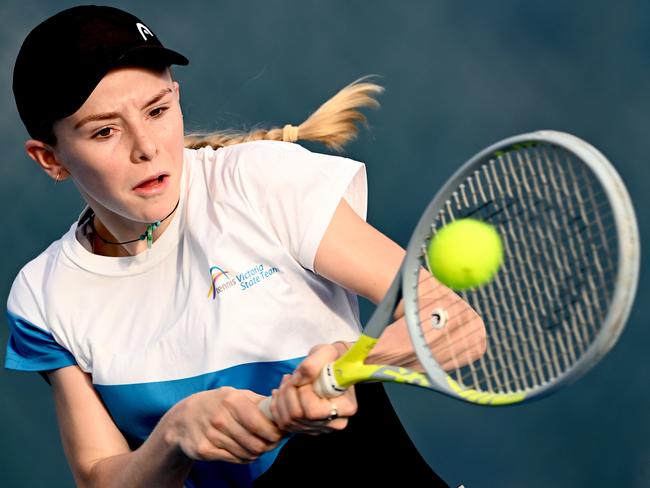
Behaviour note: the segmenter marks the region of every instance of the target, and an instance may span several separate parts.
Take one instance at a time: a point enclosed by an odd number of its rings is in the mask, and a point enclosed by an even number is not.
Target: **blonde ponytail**
[[[322,105],[306,120],[298,126],[288,124],[281,128],[263,129],[255,129],[248,132],[240,132],[231,130],[219,131],[207,134],[188,134],[185,138],[185,146],[194,149],[210,145],[215,149],[222,147],[243,142],[258,140],[276,140],[294,142],[299,140],[320,142],[330,149],[336,151],[342,151],[344,145],[356,138],[358,131],[357,122],[367,125],[367,119],[357,109],[364,107],[378,108],[379,104],[375,98],[383,92],[384,88],[374,83],[365,81],[370,77],[366,76],[359,79],[346,86]]]

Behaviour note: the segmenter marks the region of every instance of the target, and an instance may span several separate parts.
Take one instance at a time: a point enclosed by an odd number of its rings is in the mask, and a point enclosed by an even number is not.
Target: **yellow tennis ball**
[[[482,221],[467,218],[454,221],[439,230],[430,242],[428,250],[429,265],[434,276],[441,282],[451,288],[461,290],[478,286],[489,282],[498,270],[503,260],[503,248],[500,236],[494,227]]]

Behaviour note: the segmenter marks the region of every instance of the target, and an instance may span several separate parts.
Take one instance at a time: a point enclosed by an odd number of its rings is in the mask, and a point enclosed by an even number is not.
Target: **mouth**
[[[169,179],[169,174],[165,173],[159,173],[139,182],[133,189],[137,192],[142,193],[154,193],[163,189],[166,187]]]

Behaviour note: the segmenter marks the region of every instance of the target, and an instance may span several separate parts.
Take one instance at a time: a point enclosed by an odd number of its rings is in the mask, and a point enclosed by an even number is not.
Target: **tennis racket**
[[[631,309],[637,285],[640,258],[638,229],[632,204],[622,180],[608,160],[594,147],[569,133],[540,131],[507,138],[481,151],[460,168],[439,191],[422,216],[410,240],[403,262],[383,301],[378,305],[358,341],[342,356],[325,367],[314,388],[321,397],[335,397],[357,382],[390,381],[431,389],[457,399],[481,405],[506,405],[530,401],[547,395],[578,379],[597,363],[618,340]],[[503,240],[504,258],[500,269],[489,283],[457,293],[440,284],[429,272],[427,250],[433,235],[450,221],[469,217],[493,224]],[[260,405],[268,415],[270,400]]]

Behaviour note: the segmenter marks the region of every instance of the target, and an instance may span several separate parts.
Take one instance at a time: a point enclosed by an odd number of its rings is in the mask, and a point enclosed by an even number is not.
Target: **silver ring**
[[[333,403],[330,403],[330,413],[326,420],[329,421],[335,420],[339,417],[338,412],[337,406]]]

